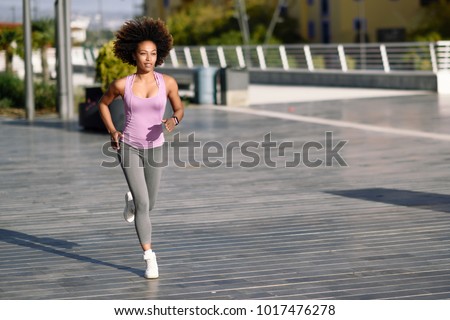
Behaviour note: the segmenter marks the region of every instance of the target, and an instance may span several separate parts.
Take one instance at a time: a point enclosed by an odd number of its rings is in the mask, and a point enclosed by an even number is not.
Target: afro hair
[[[155,20],[147,17],[141,17],[126,21],[116,33],[116,38],[113,45],[113,52],[122,61],[131,65],[136,66],[136,62],[133,57],[139,43],[143,41],[150,41],[154,42],[157,48],[157,56],[156,67],[162,64],[172,48],[173,39],[164,22],[159,19]]]

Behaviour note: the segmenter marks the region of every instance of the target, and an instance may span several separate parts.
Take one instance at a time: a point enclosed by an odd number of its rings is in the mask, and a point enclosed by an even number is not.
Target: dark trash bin
[[[107,131],[102,121],[98,107],[98,102],[102,95],[102,92],[100,88],[91,87],[85,88],[86,98],[86,102],[80,103],[79,106],[79,125],[85,129],[90,130],[103,131]],[[117,130],[122,131],[124,127],[125,117],[123,102],[123,100],[119,98],[114,100],[109,106],[111,114],[112,120]]]

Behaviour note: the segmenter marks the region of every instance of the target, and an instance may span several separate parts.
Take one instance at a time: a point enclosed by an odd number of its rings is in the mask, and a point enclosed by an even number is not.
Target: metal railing
[[[320,71],[326,70],[335,71],[368,71],[391,72],[397,71],[408,72],[436,72],[440,70],[450,70],[450,41],[442,41],[435,43],[398,43],[376,44],[333,44],[321,45],[317,44],[305,45],[269,45],[247,46],[195,46],[175,47],[165,62],[165,67],[186,67],[190,68],[215,66],[220,67],[234,67],[267,70],[274,69]]]
[[[441,41],[434,43],[418,43],[354,44],[314,44],[237,46],[177,46],[172,49],[164,64],[165,67],[186,67],[190,68],[214,66],[219,67],[231,67],[267,70],[275,69],[282,70],[331,71],[339,71],[346,72],[350,71],[361,72],[371,71],[376,72],[431,72],[435,73],[441,70],[450,71],[450,41]],[[74,47],[72,51],[72,61],[75,66],[94,67],[99,50],[90,48]],[[33,64],[36,72],[40,72],[40,56],[36,51],[33,56]],[[18,73],[23,69],[23,63],[19,57],[15,55],[13,64]],[[49,65],[52,70],[56,64],[54,50],[49,50]],[[4,69],[4,52],[0,50],[0,71]]]
[[[436,43],[436,52],[437,66],[438,70],[445,70],[449,71],[450,69],[450,41],[441,41]]]

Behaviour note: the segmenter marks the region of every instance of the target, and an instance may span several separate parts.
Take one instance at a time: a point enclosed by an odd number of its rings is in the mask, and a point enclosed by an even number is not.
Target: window
[[[437,0],[420,0],[420,5],[423,6],[427,6],[434,2],[437,2]]]
[[[384,42],[382,43],[391,42],[401,42],[406,41],[406,29],[404,28],[379,28],[381,29],[377,29],[377,42]]]
[[[322,16],[328,16],[329,14],[329,0],[321,0],[321,12]]]
[[[420,5],[423,6],[427,6],[433,3],[436,3],[440,1],[438,0],[420,0]],[[450,0],[447,0],[447,3],[450,2]]]
[[[281,18],[286,18],[288,15],[288,8],[286,4],[284,4],[280,6],[279,10],[279,14]]]
[[[325,43],[330,43],[331,38],[330,35],[330,31],[329,22],[327,21],[322,21],[322,42]]]
[[[313,21],[309,21],[308,24],[308,38],[310,39],[314,39],[315,37],[315,22]]]

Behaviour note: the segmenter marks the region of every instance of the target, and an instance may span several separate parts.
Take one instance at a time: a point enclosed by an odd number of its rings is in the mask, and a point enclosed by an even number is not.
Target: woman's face
[[[151,41],[141,41],[138,45],[134,56],[136,60],[136,65],[138,70],[146,72],[150,72],[154,70],[157,58],[157,49],[155,43]]]

